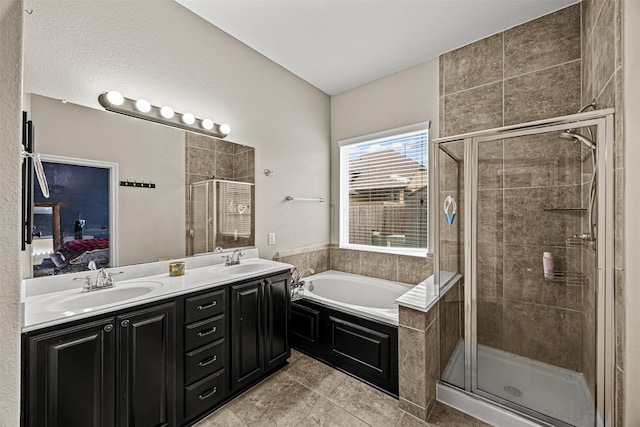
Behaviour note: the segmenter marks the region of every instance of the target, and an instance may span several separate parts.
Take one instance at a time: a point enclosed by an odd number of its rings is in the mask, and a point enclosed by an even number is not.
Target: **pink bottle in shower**
[[[549,252],[543,252],[543,263],[544,277],[547,278],[553,278],[554,276],[554,262],[552,254]]]

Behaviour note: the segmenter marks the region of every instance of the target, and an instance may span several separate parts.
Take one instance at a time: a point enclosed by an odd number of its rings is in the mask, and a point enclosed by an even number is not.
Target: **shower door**
[[[476,368],[472,378],[473,390],[527,413],[531,411],[539,418],[555,424],[591,427],[595,426],[596,324],[596,255],[594,242],[576,237],[588,233],[589,197],[595,152],[576,139],[564,139],[559,136],[570,128],[521,135],[478,138],[472,147],[477,163],[474,186],[474,240],[476,337],[471,351]],[[544,272],[542,256],[547,254],[548,261]],[[587,134],[587,130],[574,129]]]
[[[190,184],[190,201],[189,205],[190,213],[190,239],[191,243],[190,247],[191,251],[190,255],[209,252],[214,249],[215,235],[215,188],[213,179]]]
[[[464,220],[458,235],[464,242],[464,290],[464,311],[462,337],[454,350],[441,336],[441,383],[462,389],[478,398],[548,425],[591,427],[609,422],[613,405],[613,213],[613,121],[611,112],[600,111],[443,139],[434,141],[433,150],[440,159],[436,164],[438,180],[435,193],[442,208],[443,192],[452,192],[452,171],[456,166],[445,153],[464,144],[463,173],[458,175],[458,197],[464,200]],[[452,230],[439,218],[436,273],[445,268]],[[440,309],[441,331],[446,330],[452,318]],[[449,307],[449,299],[441,299],[441,307]],[[447,296],[449,291],[441,288],[441,295]]]

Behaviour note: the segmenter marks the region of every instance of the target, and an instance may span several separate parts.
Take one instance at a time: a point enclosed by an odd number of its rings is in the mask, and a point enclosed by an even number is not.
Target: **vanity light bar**
[[[143,99],[136,100],[125,97],[118,92],[114,91],[110,91],[99,95],[98,100],[100,104],[108,111],[114,112],[150,121],[176,127],[189,131],[206,135],[218,138],[224,138],[230,133],[230,126],[226,124],[218,124],[207,118],[203,119],[196,118],[192,113],[178,113],[168,106],[158,107],[151,104],[147,101]]]

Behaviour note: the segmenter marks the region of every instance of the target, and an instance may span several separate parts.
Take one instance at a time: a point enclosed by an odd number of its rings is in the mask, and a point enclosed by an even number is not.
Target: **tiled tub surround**
[[[460,281],[445,292],[436,303],[427,311],[420,311],[401,306],[399,310],[399,377],[400,390],[399,406],[405,411],[422,420],[427,420],[436,403],[436,385],[457,344],[462,337],[463,332],[461,286]]]
[[[317,274],[331,269],[330,260],[330,245],[316,245],[307,247],[292,249],[278,252],[274,255],[273,260],[279,261],[293,265],[301,273],[308,268],[312,269]]]
[[[625,265],[624,196],[624,176],[625,160],[624,156],[625,136],[623,130],[624,99],[622,67],[623,63],[623,30],[622,26],[624,10],[622,0],[584,0],[580,3],[582,20],[581,37],[583,55],[582,68],[582,103],[586,104],[592,99],[597,99],[597,109],[615,108],[614,150],[615,188],[614,196],[615,234],[614,263],[615,270],[614,285],[615,304],[614,313],[615,318],[616,368],[615,380],[616,403],[616,426],[624,426],[624,403],[625,397],[623,380],[625,367],[624,353],[625,339],[625,330],[624,321],[626,308],[624,274]],[[590,317],[592,301],[585,298],[583,314],[584,335],[583,348],[590,350],[583,352],[583,360],[584,370],[593,369],[594,362],[591,350],[595,345],[593,332],[587,328],[593,322]],[[590,264],[594,263],[594,253],[586,247],[583,251],[583,264]],[[588,190],[588,183],[583,186],[585,198]]]
[[[415,285],[421,282],[433,274],[433,257],[430,253],[426,258],[385,253],[346,249],[342,249],[335,245],[319,245],[278,252],[272,259],[296,266],[301,272],[308,268],[312,268],[317,273],[329,270],[338,271]]]

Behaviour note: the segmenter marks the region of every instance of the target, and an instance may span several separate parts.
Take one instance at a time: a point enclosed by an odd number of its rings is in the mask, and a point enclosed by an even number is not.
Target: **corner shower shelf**
[[[573,272],[569,272],[555,271],[552,277],[545,277],[546,281],[556,282],[560,282],[564,283],[568,285],[585,285],[588,281],[587,277],[583,273]]]

